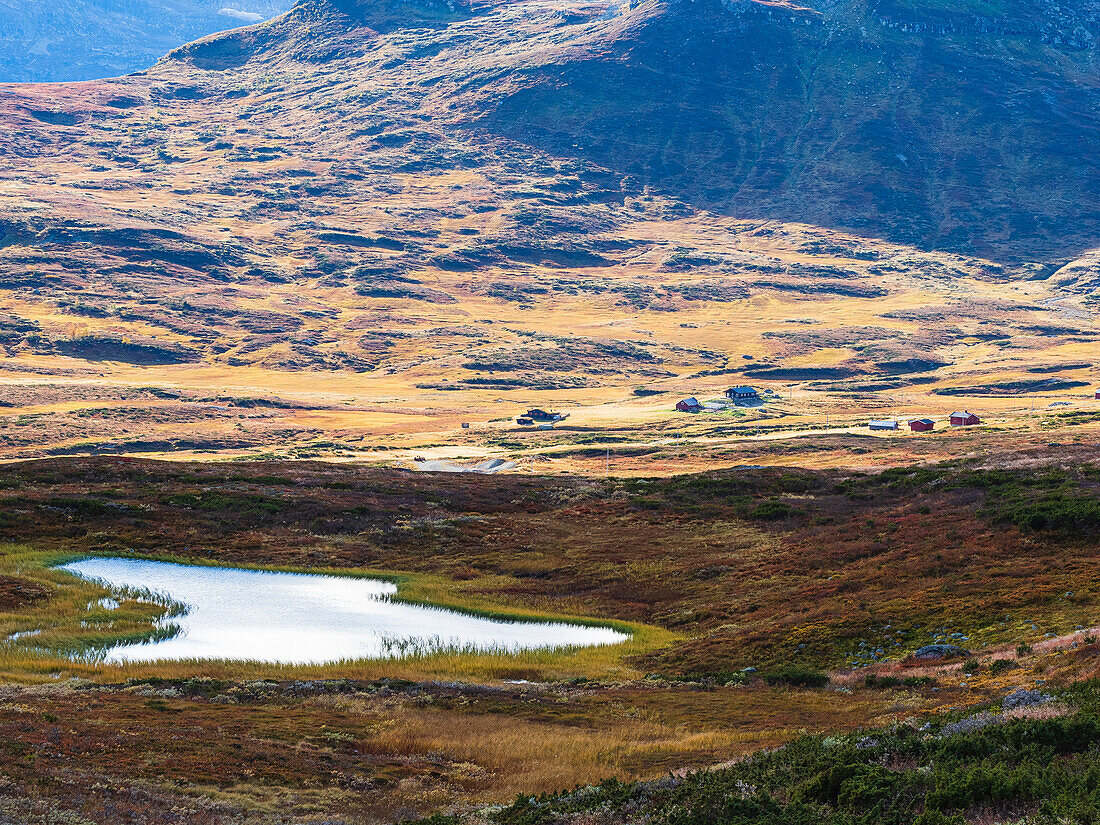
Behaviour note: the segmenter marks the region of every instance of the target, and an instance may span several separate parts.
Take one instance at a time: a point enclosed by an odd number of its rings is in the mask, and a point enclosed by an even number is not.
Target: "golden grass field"
[[[4,148],[20,157],[19,166],[0,171],[0,212],[6,239],[0,250],[0,458],[109,453],[224,458],[257,456],[314,457],[406,466],[414,456],[525,458],[528,471],[595,471],[594,463],[556,447],[686,439],[720,462],[715,446],[769,438],[825,425],[858,430],[873,416],[942,416],[958,407],[971,407],[997,428],[1024,429],[1054,402],[1090,412],[1100,379],[1095,296],[1086,288],[1093,256],[1004,260],[925,249],[804,223],[740,219],[690,206],[655,188],[634,186],[603,169],[450,125],[467,99],[435,95],[411,103],[417,77],[478,77],[499,64],[500,54],[444,49],[435,61],[387,61],[386,55],[432,50],[433,32],[384,35],[369,54],[328,63],[325,75],[279,50],[229,70],[201,69],[185,48],[139,76],[77,84],[9,86],[0,105]],[[784,401],[740,419],[704,415],[691,422],[671,410],[681,397],[713,398],[739,382],[773,390]],[[508,8],[510,59],[546,60],[541,7],[525,15]],[[513,419],[532,405],[571,413],[553,436],[518,432]],[[288,49],[305,36],[288,22],[275,22],[272,35]],[[665,472],[667,463],[620,462],[622,473]],[[379,121],[412,142],[376,141]],[[320,27],[313,37],[354,38]]]

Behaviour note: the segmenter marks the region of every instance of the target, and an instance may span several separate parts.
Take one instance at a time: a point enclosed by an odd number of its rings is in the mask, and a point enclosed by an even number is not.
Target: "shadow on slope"
[[[518,86],[493,105],[483,121],[492,131],[557,155],[579,155],[704,208],[740,217],[779,219],[839,228],[927,248],[978,254],[1002,261],[1056,259],[1095,246],[1100,230],[1100,121],[1100,90],[1090,56],[1095,56],[1096,14],[1078,19],[1079,44],[1034,21],[935,12],[931,17],[893,3],[869,11],[854,4],[828,12],[731,0],[674,0],[619,12],[639,19],[598,57],[536,66],[520,75]]]

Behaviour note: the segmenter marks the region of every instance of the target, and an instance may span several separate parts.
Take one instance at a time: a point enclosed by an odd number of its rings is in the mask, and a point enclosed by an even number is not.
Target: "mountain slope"
[[[546,405],[620,400],[641,383],[690,396],[740,378],[849,393],[920,387],[949,404],[966,389],[994,383],[1002,394],[1073,390],[1094,377],[1088,352],[1100,339],[1092,304],[1098,278],[1096,210],[1096,73],[1088,7],[1026,5],[1036,22],[1003,5],[999,25],[974,16],[943,21],[925,6],[890,13],[851,3],[825,7],[677,0],[612,6],[580,0],[469,6],[439,2],[308,0],[277,21],[208,37],[177,49],[141,76],[79,84],[9,86],[0,100],[0,153],[19,161],[0,171],[0,328],[6,369],[65,383],[101,376],[126,384],[180,383],[200,393],[234,384],[255,393],[315,392],[291,374],[324,372],[338,401],[385,398],[422,412],[453,404],[453,416],[494,418],[501,395]],[[229,422],[202,424],[172,418],[161,443],[213,444],[216,449],[288,442],[286,424],[245,437]],[[141,431],[116,419],[99,427],[62,417],[57,440],[85,449]],[[1071,44],[1044,27],[1061,13],[1082,32]],[[36,445],[14,436],[9,449],[19,456]],[[296,430],[304,438],[326,431],[314,420]]]
[[[728,0],[672,0],[594,58],[523,71],[522,88],[502,99],[486,120],[494,130],[557,154],[578,154],[688,199],[693,205],[742,217],[767,217],[849,229],[919,246],[1022,260],[1093,246],[1100,235],[1100,76],[1097,72],[1100,14],[1093,3],[1064,4],[1057,16],[1037,4],[1019,3],[999,17],[908,7],[898,3],[827,3],[819,10]]]
[[[1100,10],[1082,0],[976,4],[969,8],[893,2],[822,3],[820,8],[730,0],[673,0],[603,8],[519,4],[530,20],[518,26],[505,7],[480,8],[475,14],[444,4],[342,2],[301,5],[297,19],[346,19],[350,25],[391,32],[400,20],[409,32],[430,19],[438,25],[425,47],[438,57],[421,66],[450,100],[431,95],[454,122],[478,127],[557,156],[578,157],[684,199],[693,206],[738,217],[780,219],[855,231],[866,236],[1012,261],[1060,258],[1094,247],[1100,234],[1100,125],[1095,114],[1100,108]],[[449,51],[457,36],[444,26],[464,17],[461,52]],[[501,36],[505,23],[526,38]],[[411,86],[430,83],[407,73]]]

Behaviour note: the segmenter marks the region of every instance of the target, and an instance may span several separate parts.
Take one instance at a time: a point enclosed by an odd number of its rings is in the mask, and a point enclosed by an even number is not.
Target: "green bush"
[[[918,677],[908,677],[902,678],[890,676],[878,676],[874,674],[870,674],[865,677],[864,683],[866,688],[897,688],[902,686],[912,688],[927,686],[935,683],[934,679],[926,676]]]
[[[550,825],[555,818],[550,808],[540,801],[530,797],[519,795],[512,805],[490,815],[490,820],[497,825]]]
[[[1100,527],[1100,499],[1083,497],[1059,498],[1020,503],[1012,507],[1005,507],[1004,514],[1006,518],[1019,526],[1035,531],[1048,531],[1063,532]]]
[[[777,501],[766,501],[757,505],[749,514],[750,518],[757,520],[772,521],[777,521],[791,518],[799,513],[798,510],[783,502]]]
[[[826,686],[830,681],[830,677],[825,673],[814,668],[800,665],[789,665],[762,675],[766,683],[773,686],[781,686],[819,688]]]
[[[880,676],[873,674],[868,674],[865,678],[864,683],[866,688],[896,688],[902,686],[902,681],[899,677],[885,676]]]
[[[907,687],[919,687],[928,686],[936,684],[936,680],[934,678],[926,676],[922,676],[920,677],[906,677],[903,681],[903,685]]]

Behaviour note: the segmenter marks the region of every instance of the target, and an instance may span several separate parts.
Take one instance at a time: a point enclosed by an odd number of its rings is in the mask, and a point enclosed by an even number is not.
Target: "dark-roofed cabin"
[[[737,402],[760,401],[760,395],[754,388],[746,386],[741,386],[728,389],[726,393],[727,398]]]
[[[567,415],[559,413],[544,411],[537,408],[533,408],[526,412],[524,416],[536,422],[556,422],[564,419]]]
[[[921,418],[923,419],[910,420],[909,425],[912,431],[917,432],[924,432],[933,431],[935,424],[935,420],[927,418]]]
[[[951,413],[950,420],[951,426],[968,426],[980,424],[981,420],[977,415],[964,410],[964,411]]]

